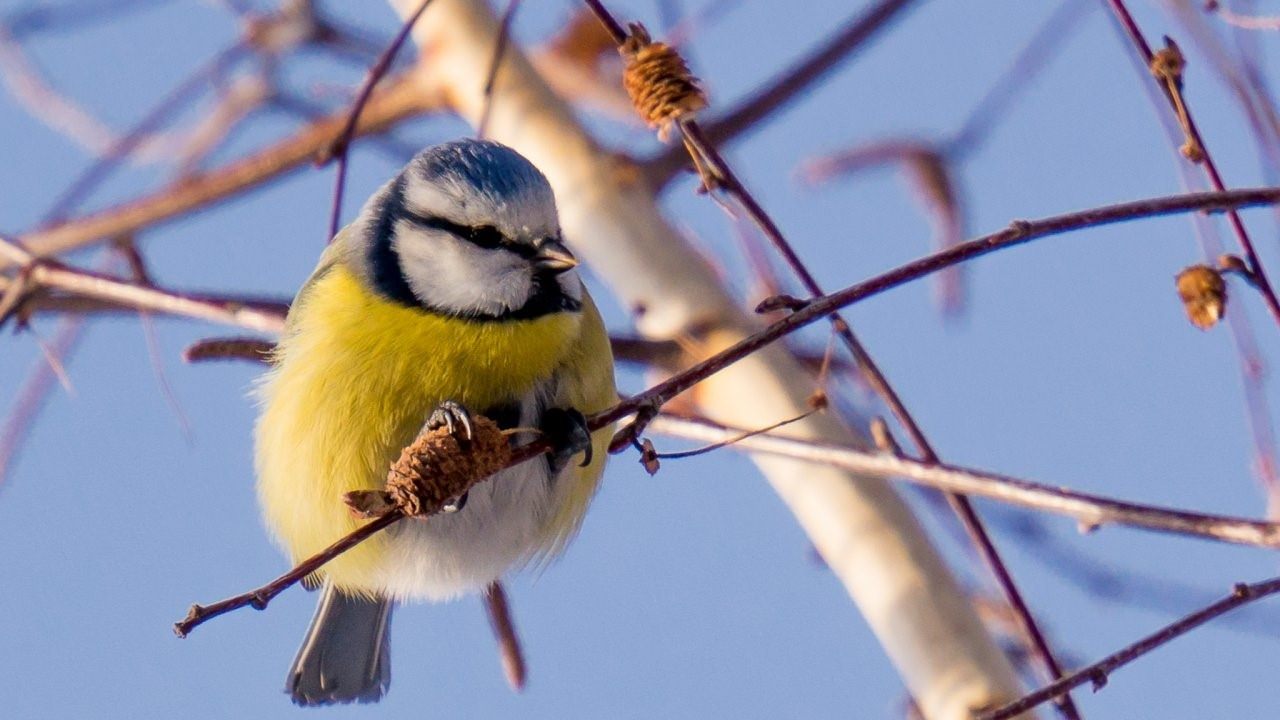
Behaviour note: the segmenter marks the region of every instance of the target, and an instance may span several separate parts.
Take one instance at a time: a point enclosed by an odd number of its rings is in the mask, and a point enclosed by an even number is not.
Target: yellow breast
[[[290,313],[290,334],[280,343],[277,368],[265,379],[261,393],[264,405],[256,431],[259,492],[267,523],[296,561],[317,552],[358,525],[341,500],[346,491],[381,487],[388,467],[419,430],[430,413],[443,400],[455,400],[477,411],[519,398],[555,371],[570,353],[579,334],[579,315],[558,313],[527,321],[477,322],[439,316],[391,303],[367,291],[345,268],[338,266],[316,281]],[[324,571],[344,586],[358,587],[371,577],[382,545],[376,538],[335,559]]]

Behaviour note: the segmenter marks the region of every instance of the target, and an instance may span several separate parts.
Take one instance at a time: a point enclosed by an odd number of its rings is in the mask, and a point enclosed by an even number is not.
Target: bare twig
[[[717,145],[730,141],[771,115],[822,78],[853,54],[913,4],[911,0],[882,0],[853,18],[847,25],[817,48],[807,57],[764,83],[747,99],[723,115],[708,122],[705,128],[706,138]],[[678,172],[687,166],[688,158],[682,147],[674,146],[644,162],[644,173],[654,188],[664,187]]]
[[[1141,218],[1197,211],[1210,211],[1280,203],[1280,188],[1254,189],[1184,194],[1121,203],[1030,221],[1016,220],[1005,229],[921,258],[867,280],[810,301],[792,314],[709,357],[642,394],[626,400],[605,416],[610,423],[642,409],[652,410],[714,373],[748,356],[757,350],[809,325],[824,319],[834,311],[945,268],[993,252],[1057,234]]]
[[[1188,137],[1188,146],[1192,159],[1202,165],[1212,187],[1220,191],[1226,189],[1226,185],[1207,147],[1185,100],[1172,80],[1157,76],[1156,80],[1183,126]],[[1238,214],[1232,209],[1227,215],[1229,223],[1240,245],[1245,258],[1252,283],[1259,292],[1266,306],[1276,322],[1280,324],[1280,300],[1277,296],[1255,250],[1248,232]],[[1157,58],[1123,0],[1107,0],[1114,13],[1146,66],[1152,67]]]
[[[150,311],[193,318],[266,332],[279,333],[283,327],[284,309],[278,305],[240,299],[229,300],[209,296],[191,295],[165,290],[150,285],[87,270],[73,269],[60,263],[37,258],[17,245],[0,238],[0,256],[22,265],[21,275],[30,285],[54,289],[142,311]],[[0,277],[0,290],[18,281]]]
[[[888,452],[870,452],[849,446],[834,445],[763,432],[746,432],[705,420],[659,414],[649,426],[656,432],[697,441],[729,446],[741,451],[760,452],[833,465],[870,476],[893,480],[898,479],[948,492],[977,496],[1008,504],[1072,518],[1086,531],[1112,524],[1229,543],[1268,548],[1280,548],[1280,523],[1205,513],[1125,501],[1000,474],[947,464],[922,462]],[[660,453],[658,458],[674,455]]]
[[[504,674],[511,688],[518,692],[524,689],[527,673],[527,669],[521,645],[512,617],[508,600],[502,583],[495,581],[486,588],[484,595],[484,602],[491,628],[498,643]]]
[[[231,338],[211,338],[195,342],[183,350],[182,357],[185,362],[191,363],[215,360],[240,359],[269,365],[271,355],[275,348],[275,343],[267,340],[249,337],[233,337]]]
[[[134,200],[93,214],[73,219],[59,226],[27,233],[20,237],[26,247],[36,256],[48,256],[156,225],[237,195],[305,166],[328,148],[344,126],[348,115],[344,112],[318,121],[296,131],[290,137],[258,152]],[[437,108],[440,100],[425,93],[412,76],[397,76],[372,95],[361,116],[356,131],[360,135],[379,133],[405,120]],[[0,270],[13,266],[13,261],[0,255]]]
[[[58,374],[49,360],[41,359],[32,369],[20,386],[11,408],[0,429],[0,490],[4,487],[6,478],[16,461],[25,439],[33,426],[32,420],[38,413],[55,387]],[[84,318],[69,315],[59,323],[50,346],[50,351],[58,362],[65,363],[82,337],[84,328]]]
[[[177,635],[184,638],[196,627],[211,619],[243,607],[249,606],[259,610],[265,609],[271,600],[285,590],[316,571],[331,559],[398,521],[404,517],[397,511],[393,511],[373,520],[340,539],[318,554],[300,563],[288,572],[263,586],[250,591],[206,606],[193,604],[184,619],[174,624],[174,630]]]
[[[423,0],[416,12],[408,18],[374,65],[368,71],[364,82],[350,109],[342,130],[330,147],[329,155],[337,157],[337,166],[329,226],[326,242],[331,242],[339,230],[349,153],[349,145],[355,135],[360,116],[368,104],[374,88],[387,73],[399,51],[408,39],[413,26],[430,4],[432,0]]]
[[[128,132],[117,139],[77,178],[54,201],[42,224],[52,224],[60,221],[80,204],[97,185],[101,183],[120,162],[162,125],[164,121],[195,98],[206,86],[210,79],[223,73],[239,59],[246,49],[243,43],[236,42],[210,59],[170,92]]]
[[[485,105],[481,115],[476,125],[476,136],[481,139],[485,137],[493,96],[495,81],[510,41],[511,29],[517,11],[519,7],[519,0],[509,0],[501,19],[498,34],[483,91]]]
[[[695,165],[709,172],[702,172],[704,185],[709,190],[721,188],[735,199],[774,246],[812,297],[823,296],[824,291],[772,218],[762,207],[704,133],[694,117],[685,114],[676,120]],[[1060,666],[994,544],[973,507],[963,496],[951,494],[947,498],[970,536],[980,556],[988,567],[1020,622],[1047,674],[1052,679],[1063,675]],[[914,419],[869,352],[857,337],[848,322],[837,312],[829,317],[833,332],[849,350],[862,374],[905,429],[926,462],[939,462],[938,456]],[[585,0],[623,49],[630,39],[599,0]],[[1081,716],[1068,694],[1059,700],[1059,707],[1067,720],[1078,720]]]
[[[1256,473],[1268,495],[1269,504],[1273,511],[1280,511],[1280,470],[1277,466],[1274,435],[1270,413],[1266,398],[1266,370],[1242,303],[1232,303],[1227,309],[1227,322],[1237,354],[1246,416],[1254,449]],[[1246,111],[1265,165],[1265,158],[1275,149],[1268,139],[1275,136],[1266,132],[1269,126],[1263,118],[1270,106],[1270,101],[1250,94],[1245,80],[1235,76],[1225,59],[1219,59],[1216,65],[1228,84],[1236,90],[1237,96]],[[1158,87],[1144,82],[1150,70],[1134,62],[1135,69],[1142,79],[1146,94],[1159,116],[1171,148],[1177,149],[1183,140],[1183,129],[1174,118],[1163,113],[1161,107],[1166,100]],[[1192,226],[1207,263],[1215,265],[1224,252],[1215,224],[1200,216],[1193,216]],[[1200,189],[1203,183],[1179,152],[1175,156],[1174,161],[1183,190],[1188,192]]]
[[[976,720],[1008,720],[1085,683],[1092,683],[1095,690],[1101,689],[1108,681],[1110,673],[1167,643],[1206,623],[1242,606],[1280,592],[1280,577],[1253,584],[1237,584],[1229,595],[1218,601],[1176,621],[1089,666],[1075,672],[1016,701],[990,711],[979,713]]]

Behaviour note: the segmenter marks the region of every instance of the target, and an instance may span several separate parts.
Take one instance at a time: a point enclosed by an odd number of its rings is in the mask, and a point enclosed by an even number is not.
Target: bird
[[[588,433],[583,417],[617,402],[613,361],[606,329],[562,236],[553,190],[544,175],[517,151],[496,142],[466,139],[426,148],[369,198],[354,221],[335,236],[292,304],[270,368],[255,390],[260,408],[254,432],[257,491],[266,526],[294,563],[312,555],[359,526],[342,499],[347,491],[381,489],[390,465],[424,427],[467,433],[474,413],[490,418],[501,428],[537,428],[553,441],[556,451],[507,469],[449,502],[444,512],[425,518],[407,518],[329,562],[309,581],[321,591],[318,606],[286,680],[286,691],[299,706],[378,701],[390,685],[389,628],[393,605],[413,601],[441,602],[485,589],[511,569],[543,564],[559,555],[576,533],[603,474],[610,428]]]

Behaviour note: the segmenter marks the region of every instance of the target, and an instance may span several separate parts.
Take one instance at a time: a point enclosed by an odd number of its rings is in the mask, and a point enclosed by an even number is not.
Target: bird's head
[[[556,312],[576,312],[581,308],[582,290],[573,255],[562,244],[554,197],[546,178],[528,160],[510,148],[492,141],[462,140],[435,146],[422,151],[392,180],[369,200],[351,229],[356,235],[356,263],[373,289],[393,301],[447,315],[482,320],[537,317]]]

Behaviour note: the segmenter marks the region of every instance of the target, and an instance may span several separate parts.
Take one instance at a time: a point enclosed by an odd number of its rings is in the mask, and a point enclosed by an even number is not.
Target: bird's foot
[[[540,428],[543,433],[554,446],[550,456],[552,467],[561,468],[574,456],[581,452],[584,456],[580,466],[585,467],[591,463],[593,456],[592,440],[585,416],[579,411],[573,408],[550,408],[543,413]]]
[[[464,447],[473,439],[473,423],[471,413],[462,405],[452,400],[441,403],[432,413],[429,417],[426,424],[427,429],[432,430],[447,428],[449,433]]]
[[[426,424],[429,431],[444,428],[455,438],[463,449],[468,448],[473,436],[473,421],[470,413],[464,406],[454,401],[445,401],[438,406],[429,417]],[[444,513],[456,513],[465,507],[469,495],[465,492],[459,496],[448,501],[440,510]]]

